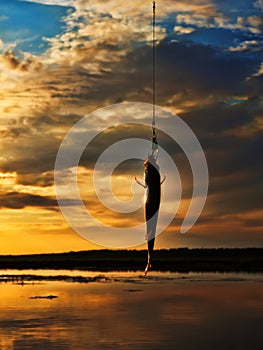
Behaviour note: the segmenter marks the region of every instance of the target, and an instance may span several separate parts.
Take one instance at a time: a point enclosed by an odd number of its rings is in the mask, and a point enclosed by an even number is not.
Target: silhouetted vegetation
[[[115,270],[120,271],[131,270],[135,271],[144,269],[147,258],[147,250],[92,250],[86,251],[50,254],[22,255],[4,255],[0,256],[0,269],[69,269],[107,271]],[[154,251],[153,269],[161,271],[189,272],[263,272],[263,248],[229,249],[224,248],[214,249],[197,249],[180,248],[168,250],[164,249]]]

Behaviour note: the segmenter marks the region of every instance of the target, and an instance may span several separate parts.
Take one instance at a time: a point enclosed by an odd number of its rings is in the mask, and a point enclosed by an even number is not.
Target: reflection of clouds
[[[4,284],[0,290],[0,331],[1,343],[12,348],[39,347],[51,349],[99,349],[103,348],[128,349],[172,349],[176,346],[180,349],[193,349],[202,349],[205,341],[209,348],[222,349],[222,341],[229,343],[234,341],[237,346],[250,348],[252,336],[255,341],[260,338],[257,331],[262,317],[262,283],[254,282],[258,277],[252,278],[240,275],[237,283],[236,276],[214,275],[205,276],[189,275],[161,275],[153,273],[149,278],[142,280],[137,274],[126,273],[120,278],[118,273],[110,273],[110,282],[91,283],[85,284],[56,282],[23,286]],[[31,300],[30,296],[51,294],[59,296],[57,300]],[[242,335],[240,330],[246,330]]]

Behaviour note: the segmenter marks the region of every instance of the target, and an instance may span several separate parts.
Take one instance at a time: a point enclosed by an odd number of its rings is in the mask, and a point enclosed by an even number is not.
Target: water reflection
[[[107,273],[107,283],[96,282],[90,283],[74,283],[59,281],[48,281],[21,285],[10,283],[0,283],[0,349],[6,350],[21,349],[96,349],[185,349],[220,349],[224,348],[255,349],[262,349],[263,343],[261,328],[263,317],[263,277],[259,275],[194,275],[188,276],[155,273],[143,280],[137,273]],[[54,295],[58,297],[53,299],[31,299],[32,296],[47,296]]]

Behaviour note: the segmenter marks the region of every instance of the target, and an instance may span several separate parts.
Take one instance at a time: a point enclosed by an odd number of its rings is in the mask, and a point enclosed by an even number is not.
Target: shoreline
[[[95,274],[93,272],[89,275],[76,274],[74,275],[65,273],[61,274],[56,274],[54,269],[53,273],[51,270],[48,275],[30,271],[26,273],[2,274],[0,273],[0,285],[8,285],[8,284],[25,286],[26,285],[42,285],[49,282],[58,282],[78,284],[102,283],[103,284],[119,283],[130,284],[169,283],[190,283],[194,282],[211,283],[233,283],[246,282],[263,283],[263,273],[226,272],[222,273],[221,272],[211,273],[202,272],[192,273],[181,273],[163,272],[151,271],[146,277],[143,273],[143,271],[138,271],[134,272],[130,271],[123,273],[119,271],[105,272],[104,273],[99,271]]]
[[[91,250],[91,251],[45,254],[11,255],[0,255],[0,269],[13,269],[22,270],[31,269],[36,270],[40,269],[94,271],[108,272],[111,271],[143,271],[147,260],[147,250]],[[252,273],[263,272],[263,248],[235,248],[197,249],[179,248],[169,250],[163,249],[154,251],[153,271],[158,271],[162,272],[166,271],[187,273],[188,272],[250,272]]]

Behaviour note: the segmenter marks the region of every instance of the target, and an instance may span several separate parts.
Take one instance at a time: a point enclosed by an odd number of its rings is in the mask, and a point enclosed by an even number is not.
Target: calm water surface
[[[228,349],[234,350],[263,349],[263,275],[247,274],[190,274],[152,273],[144,279],[139,272],[115,272],[107,273],[75,271],[0,271],[1,278],[0,291],[0,350],[19,349],[70,349],[74,350],[95,349],[130,349],[134,350],[145,349],[171,350]],[[36,281],[25,279],[10,280],[7,276],[23,275],[59,276],[57,281]],[[88,283],[63,281],[62,276],[67,276],[101,277]],[[51,295],[57,297],[52,299],[44,298]]]

